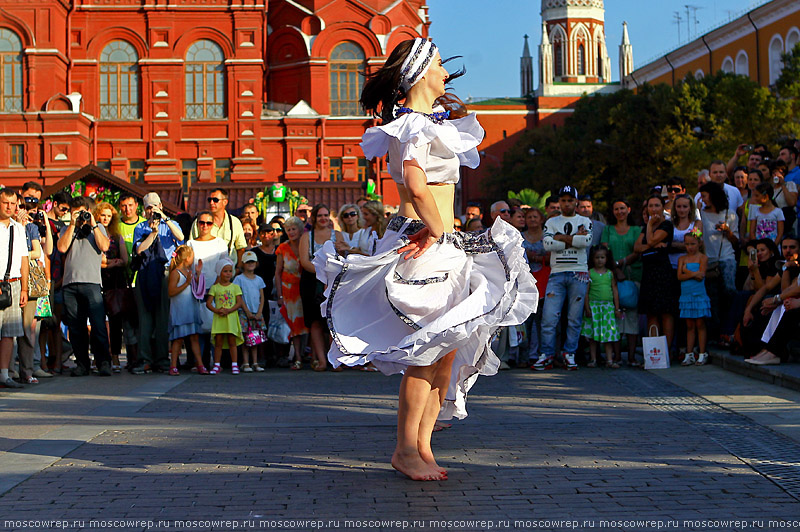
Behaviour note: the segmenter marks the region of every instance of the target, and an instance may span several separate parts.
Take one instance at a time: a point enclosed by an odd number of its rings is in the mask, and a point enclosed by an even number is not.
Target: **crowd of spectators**
[[[366,197],[341,206],[299,205],[294,214],[263,219],[255,205],[230,206],[225,188],[210,191],[206,210],[172,219],[165,212],[158,194],[150,192],[141,199],[122,193],[116,205],[61,193],[45,199],[40,184],[29,181],[20,190],[0,189],[0,387],[18,388],[58,374],[111,376],[124,370],[139,375],[157,371],[178,375],[181,369],[200,373],[261,372],[266,366],[326,371],[330,335],[319,308],[323,287],[316,279],[313,258],[327,241],[342,255],[373,253],[394,210]],[[787,144],[774,158],[764,145],[739,146],[729,161],[715,160],[697,175],[697,195],[688,194],[685,179],[673,176],[641,198],[618,198],[609,203],[607,217],[596,211],[592,198],[567,183],[546,200],[542,209],[513,200],[496,200],[485,214],[480,203],[469,203],[455,225],[455,231],[484,231],[499,217],[521,232],[523,251],[540,292],[540,306],[524,325],[499,330],[493,345],[505,368],[516,367],[538,370],[619,365],[641,366],[641,336],[665,336],[674,362],[689,365],[708,363],[708,344],[734,350],[753,364],[780,364],[790,358],[794,328],[800,324],[797,194],[800,177],[797,145]]]

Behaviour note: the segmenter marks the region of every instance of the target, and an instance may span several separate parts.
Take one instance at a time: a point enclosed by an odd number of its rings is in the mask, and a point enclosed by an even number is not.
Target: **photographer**
[[[38,343],[41,325],[41,320],[34,321],[38,298],[49,294],[49,281],[47,277],[46,258],[53,253],[53,237],[50,224],[44,212],[39,207],[43,189],[37,182],[27,182],[21,187],[20,194],[23,202],[17,212],[16,221],[25,226],[29,256],[28,302],[23,310],[23,325],[25,334],[18,340],[18,353],[20,365],[20,381],[29,384],[38,384],[38,378],[48,378],[53,376],[39,367],[40,361],[35,360],[35,348]]]
[[[101,268],[102,254],[108,250],[110,242],[104,227],[98,225],[89,209],[89,200],[81,196],[70,199],[71,224],[61,231],[57,244],[58,250],[64,254],[63,279],[63,291],[65,318],[77,363],[71,374],[73,376],[84,376],[90,374],[89,347],[89,335],[86,325],[87,317],[91,325],[92,346],[100,351],[94,353],[99,376],[111,376],[109,344],[101,286]]]
[[[145,195],[142,202],[147,219],[136,226],[133,239],[135,253],[141,256],[134,293],[139,313],[139,348],[137,365],[130,371],[138,375],[151,372],[153,368],[162,372],[168,372],[170,367],[168,327],[169,319],[169,299],[167,293],[167,274],[166,265],[177,247],[183,243],[184,235],[178,224],[163,213],[161,200],[157,193],[151,192]]]

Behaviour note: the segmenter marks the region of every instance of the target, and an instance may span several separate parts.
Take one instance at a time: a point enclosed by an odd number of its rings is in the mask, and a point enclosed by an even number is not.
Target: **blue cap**
[[[560,188],[558,192],[558,197],[561,197],[567,195],[572,197],[576,199],[578,198],[578,192],[576,188],[570,185],[567,185]]]

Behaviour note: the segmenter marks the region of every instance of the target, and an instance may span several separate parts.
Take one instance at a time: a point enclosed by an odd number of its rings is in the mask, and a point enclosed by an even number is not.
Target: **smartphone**
[[[757,259],[757,253],[756,249],[752,248],[749,251],[749,257],[751,261],[755,263]]]
[[[744,147],[747,152],[751,152],[754,148],[754,146],[752,145],[747,145]]]

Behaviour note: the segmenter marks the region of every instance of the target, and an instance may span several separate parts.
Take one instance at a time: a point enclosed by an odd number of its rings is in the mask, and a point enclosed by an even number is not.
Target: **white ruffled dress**
[[[334,367],[362,365],[371,362],[386,375],[403,372],[407,366],[428,366],[456,349],[450,384],[439,420],[466,417],[466,395],[479,375],[494,375],[501,363],[489,346],[497,328],[523,323],[537,307],[538,293],[524,255],[521,233],[499,218],[490,229],[479,233],[447,233],[418,259],[404,260],[397,250],[408,243],[407,237],[425,227],[421,221],[397,216],[391,220],[384,236],[376,245],[373,256],[351,255],[343,259],[328,243],[314,258],[317,276],[326,285],[325,300],[321,306],[333,339],[328,358]],[[476,149],[484,134],[474,115],[438,124],[419,114],[406,114],[386,125],[370,128],[363,137],[362,147],[368,159],[390,153],[390,164],[401,168],[402,160],[417,159],[432,183],[431,176],[446,171],[448,179],[434,182],[458,182],[458,165],[477,166],[479,159]]]

